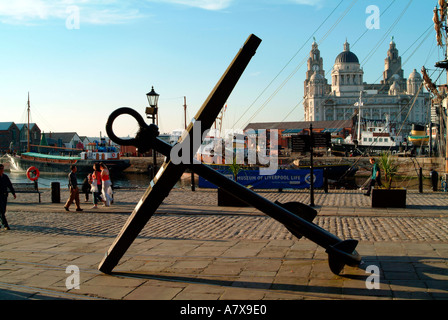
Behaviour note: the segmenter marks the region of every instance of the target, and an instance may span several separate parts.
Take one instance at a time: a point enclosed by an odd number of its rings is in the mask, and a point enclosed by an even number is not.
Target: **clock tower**
[[[318,44],[314,41],[312,45],[312,48],[310,52],[310,56],[307,63],[308,67],[307,68],[305,84],[305,93],[307,90],[308,85],[311,77],[315,72],[323,77],[325,77],[325,72],[323,68],[323,60],[321,56],[320,55],[320,51],[318,48]]]
[[[320,51],[318,48],[318,44],[314,40],[307,63],[307,67],[306,78],[304,82],[304,96],[305,118],[306,121],[318,121],[323,119],[322,108],[328,88],[327,80],[325,77],[325,72],[323,66],[323,60],[320,55]]]

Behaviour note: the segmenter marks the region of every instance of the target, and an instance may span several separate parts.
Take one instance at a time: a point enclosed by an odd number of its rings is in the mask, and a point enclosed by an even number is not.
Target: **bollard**
[[[51,199],[52,203],[60,203],[60,183],[58,182],[52,182],[51,185]]]
[[[433,191],[438,191],[438,189],[439,177],[438,172],[433,169],[431,169],[430,175],[431,179],[431,183],[432,185]]]
[[[324,192],[327,193],[328,193],[328,176],[327,169],[325,168],[323,169],[324,181]]]
[[[419,193],[423,193],[423,178],[422,167],[420,167],[419,170]]]

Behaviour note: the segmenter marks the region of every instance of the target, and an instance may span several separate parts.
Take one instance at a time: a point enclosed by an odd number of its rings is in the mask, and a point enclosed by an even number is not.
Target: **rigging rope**
[[[407,10],[413,0],[410,0],[410,1],[403,11],[399,18],[397,18],[393,25],[389,28],[389,32],[385,35],[387,36],[397,24],[401,18]],[[304,99],[303,99],[293,107],[282,120],[280,123],[283,123],[296,109],[298,107],[303,104]],[[331,93],[325,95],[319,105],[319,107],[323,105],[325,102],[327,98],[332,96]],[[355,43],[352,47],[366,34],[369,29],[368,29],[361,34],[355,42]],[[395,1],[395,0],[381,13],[380,17],[385,14]],[[327,77],[331,71],[332,70],[328,70],[325,76]],[[249,119],[248,124],[256,115],[255,113],[250,120]],[[378,79],[374,82],[376,82],[380,79],[382,75],[382,73]],[[374,48],[375,53],[378,48],[378,44],[375,50]],[[385,85],[384,84],[381,90],[384,89]],[[427,31],[427,29],[424,33],[424,35]],[[413,53],[413,55],[416,51],[416,49]],[[346,120],[341,120],[342,121],[341,123]],[[422,37],[420,35],[420,37],[418,39]],[[302,121],[304,120],[302,117]],[[409,50],[408,48],[406,51]],[[431,25],[430,28],[432,27]],[[413,43],[411,46],[412,47]]]
[[[319,30],[333,14],[339,7],[343,2],[343,0],[341,0],[337,6],[334,9],[324,20],[314,32],[303,44],[293,56],[286,64],[271,81],[262,91],[257,97],[251,105],[245,111],[233,126],[232,129],[234,129],[236,125],[258,100],[267,90],[280,75],[286,68],[295,58],[298,54],[305,46],[311,39],[315,33],[317,33]]]
[[[252,120],[252,119],[258,115],[274,97],[285,85],[301,67],[307,61],[308,57],[307,57],[300,62],[300,63],[290,74],[274,92],[260,107],[250,118],[243,127],[246,127]],[[347,14],[350,10],[356,3],[359,0],[353,0],[352,2],[346,9],[343,13],[333,25],[327,32],[324,36],[320,43],[325,40],[334,29]],[[280,73],[279,73],[263,91],[257,98],[258,99],[266,90],[270,86]],[[302,46],[299,51],[302,49],[311,38],[310,36],[309,38]],[[324,22],[328,19],[337,8],[336,8],[332,12],[326,19]],[[315,32],[317,32],[321,27],[324,23],[323,22]],[[254,102],[249,108],[249,109],[253,106]],[[297,52],[294,57],[299,53]],[[339,6],[342,2],[337,5]],[[281,72],[285,69],[283,68]],[[238,121],[242,119],[241,117]],[[234,126],[235,127],[236,123]]]
[[[398,17],[394,22],[389,28],[388,30],[383,36],[377,43],[375,47],[370,52],[367,56],[361,63],[363,67],[373,55],[379,48],[382,44],[385,39],[389,36],[391,32],[395,27],[404,15],[409,7],[413,1],[414,0],[410,0],[406,7],[404,9]]]

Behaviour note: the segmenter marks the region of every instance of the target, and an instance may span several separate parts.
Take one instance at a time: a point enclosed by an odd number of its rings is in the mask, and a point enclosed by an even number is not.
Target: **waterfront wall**
[[[153,157],[121,157],[121,159],[126,159],[130,161],[131,166],[125,170],[125,172],[130,173],[147,173],[149,172],[148,168],[152,167],[153,163]],[[160,166],[164,161],[165,157],[157,157],[157,165]]]
[[[396,160],[398,161],[399,165],[398,175],[403,176],[417,177],[421,166],[424,177],[428,177],[431,169],[436,170],[440,175],[445,173],[445,164],[444,159],[440,158],[416,157],[397,157]],[[369,161],[369,157],[316,157],[314,160],[314,165],[325,164],[349,164],[354,165],[359,168],[357,175],[364,176],[369,175],[371,168]],[[149,167],[151,167],[153,163],[153,157],[131,157],[122,159],[130,159],[131,166],[124,172],[135,173],[147,173]],[[309,165],[309,158],[303,158],[299,160],[294,162],[301,165]],[[158,166],[164,162],[164,157],[158,157],[157,161]],[[293,163],[294,159],[290,159],[290,163]]]

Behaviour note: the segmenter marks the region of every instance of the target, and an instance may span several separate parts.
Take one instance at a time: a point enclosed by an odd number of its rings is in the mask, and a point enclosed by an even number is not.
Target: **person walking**
[[[102,194],[103,198],[105,201],[105,206],[108,207],[110,206],[112,199],[113,201],[112,194],[111,183],[109,170],[105,164],[101,162],[100,165],[101,170],[102,188]]]
[[[68,176],[69,184],[70,195],[64,207],[66,211],[70,211],[69,208],[71,204],[75,201],[76,207],[76,211],[83,211],[80,206],[79,191],[78,184],[76,176],[77,169],[78,168],[74,165],[71,166],[71,171]]]
[[[381,179],[381,173],[379,165],[376,162],[374,158],[370,158],[369,162],[372,164],[372,174],[370,180],[369,186],[367,192],[363,195],[368,196],[370,196],[371,192],[371,190],[375,185],[376,184],[380,187],[382,186]]]
[[[7,206],[8,188],[10,192],[16,200],[16,196],[15,191],[11,182],[9,178],[5,173],[4,175],[4,165],[0,163],[0,220],[2,228],[6,230],[10,230],[6,217],[6,208]]]
[[[94,171],[92,174],[92,180],[91,189],[93,193],[93,207],[91,208],[95,209],[98,208],[98,203],[102,202],[103,201],[101,197],[102,183],[101,174],[101,170],[99,166],[99,163],[95,163],[93,166]]]

